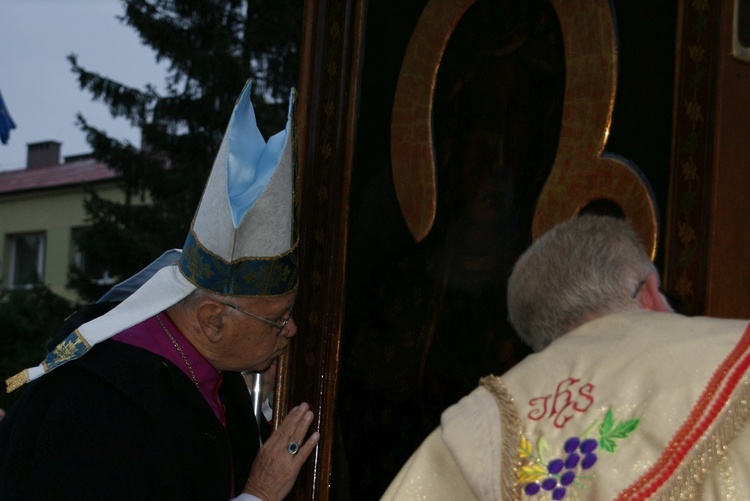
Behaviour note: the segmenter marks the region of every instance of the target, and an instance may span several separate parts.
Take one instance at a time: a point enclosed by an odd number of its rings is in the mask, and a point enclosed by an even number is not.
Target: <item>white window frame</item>
[[[30,289],[44,283],[44,265],[46,253],[46,232],[28,232],[26,233],[10,234],[8,237],[10,247],[8,273],[9,279],[9,286],[13,289]],[[16,273],[18,254],[18,245],[20,240],[29,237],[38,237],[39,244],[36,250],[36,263],[35,265],[38,281],[34,283],[17,283]]]

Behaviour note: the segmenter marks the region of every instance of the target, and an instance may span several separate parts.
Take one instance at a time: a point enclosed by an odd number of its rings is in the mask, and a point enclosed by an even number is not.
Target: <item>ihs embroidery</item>
[[[593,393],[594,385],[590,383],[584,383],[579,379],[570,377],[558,382],[554,393],[533,398],[529,402],[531,409],[527,416],[531,420],[538,421],[544,419],[550,420],[555,427],[562,428],[574,417],[587,411],[594,402]]]
[[[578,488],[585,489],[588,481],[594,478],[592,471],[598,460],[598,452],[615,453],[619,440],[626,439],[638,426],[640,419],[635,418],[617,422],[610,407],[601,422],[594,422],[582,435],[569,437],[562,446],[562,454],[548,460],[553,450],[544,437],[538,438],[536,452],[528,439],[522,435],[518,451],[519,455],[526,463],[518,472],[517,484],[522,486],[525,494],[532,497],[539,495],[549,494],[553,500],[560,500],[570,495],[575,495]],[[595,429],[598,437],[587,437]]]

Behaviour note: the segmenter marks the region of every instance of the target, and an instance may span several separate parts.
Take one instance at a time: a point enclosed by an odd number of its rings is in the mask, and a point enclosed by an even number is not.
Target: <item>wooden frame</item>
[[[364,40],[365,1],[323,0],[305,3],[299,106],[300,218],[300,265],[302,277],[296,311],[299,333],[290,350],[279,364],[276,397],[277,419],[299,402],[308,401],[316,415],[314,426],[321,434],[321,443],[302,472],[290,498],[295,499],[329,499],[335,410],[346,276],[349,201],[357,120],[360,71]],[[585,8],[562,0],[552,0],[561,21],[566,47],[567,81],[562,135],[559,143],[558,158],[542,194],[534,221],[534,233],[538,235],[556,222],[576,214],[590,201],[605,199],[615,202],[635,222],[652,256],[656,248],[656,213],[650,192],[632,164],[604,152],[613,107],[616,79],[616,39],[609,2],[602,0],[587,2]],[[430,202],[420,208],[403,210],[416,238],[429,232]],[[463,0],[442,26],[450,28],[474,0]],[[425,186],[402,184],[398,189],[429,193],[434,175]],[[402,158],[409,158],[402,148],[393,160],[394,168],[405,174]],[[421,137],[430,144],[429,129],[422,122]],[[450,33],[433,38],[444,45]],[[428,6],[446,5],[445,0],[432,0]],[[402,74],[409,75],[408,56]],[[429,162],[422,164],[428,172],[432,167]],[[414,117],[406,115],[402,119],[413,122]],[[434,74],[435,66],[426,69]]]
[[[362,35],[363,1],[305,1],[302,40],[298,126],[298,159],[300,167],[300,267],[303,271],[297,303],[295,316],[299,333],[289,351],[279,362],[275,402],[277,419],[286,414],[289,408],[303,401],[307,401],[317,417],[312,427],[321,433],[320,444],[302,471],[290,498],[304,500],[328,499],[338,359],[338,348],[341,332],[349,185],[352,162],[357,93],[357,73]]]

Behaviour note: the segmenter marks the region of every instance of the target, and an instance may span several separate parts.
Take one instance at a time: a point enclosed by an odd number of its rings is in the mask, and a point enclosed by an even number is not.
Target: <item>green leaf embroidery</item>
[[[541,436],[537,443],[537,450],[539,458],[543,463],[547,463],[547,457],[552,451],[551,447],[545,437]]]
[[[599,444],[602,449],[611,453],[615,451],[617,444],[614,439],[623,439],[628,437],[637,427],[640,421],[639,417],[617,423],[610,408],[607,412],[599,428]]]
[[[599,433],[600,437],[605,435],[611,430],[613,426],[615,421],[613,415],[612,409],[609,408],[605,415],[605,416],[599,428]]]

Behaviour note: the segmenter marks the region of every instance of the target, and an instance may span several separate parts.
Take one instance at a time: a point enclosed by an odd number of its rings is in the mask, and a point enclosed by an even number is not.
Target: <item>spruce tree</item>
[[[75,305],[62,297],[57,295],[43,284],[30,289],[0,290],[0,382],[28,367],[37,366],[47,354],[47,343],[51,340],[66,318],[74,311]],[[0,409],[8,409],[15,400],[19,397],[23,389],[7,394],[3,387],[0,391]]]
[[[302,10],[302,0],[121,0],[126,11],[117,19],[136,30],[142,42],[154,50],[156,61],[169,63],[165,89],[160,93],[153,84],[141,89],[129,87],[85,68],[74,53],[67,56],[81,88],[109,107],[112,116],[124,118],[142,131],[142,147],[108,136],[80,115],[76,118],[97,160],[107,164],[120,174],[126,201],[122,204],[104,200],[90,191],[85,206],[90,225],[75,238],[89,263],[101,263],[115,279],[123,279],[136,272],[166,250],[182,246],[235,102],[246,81],[252,79],[253,102],[261,131],[266,137],[284,127],[290,89],[295,85],[298,73]],[[92,283],[91,269],[72,267],[69,282],[84,299],[93,300],[108,286]]]

